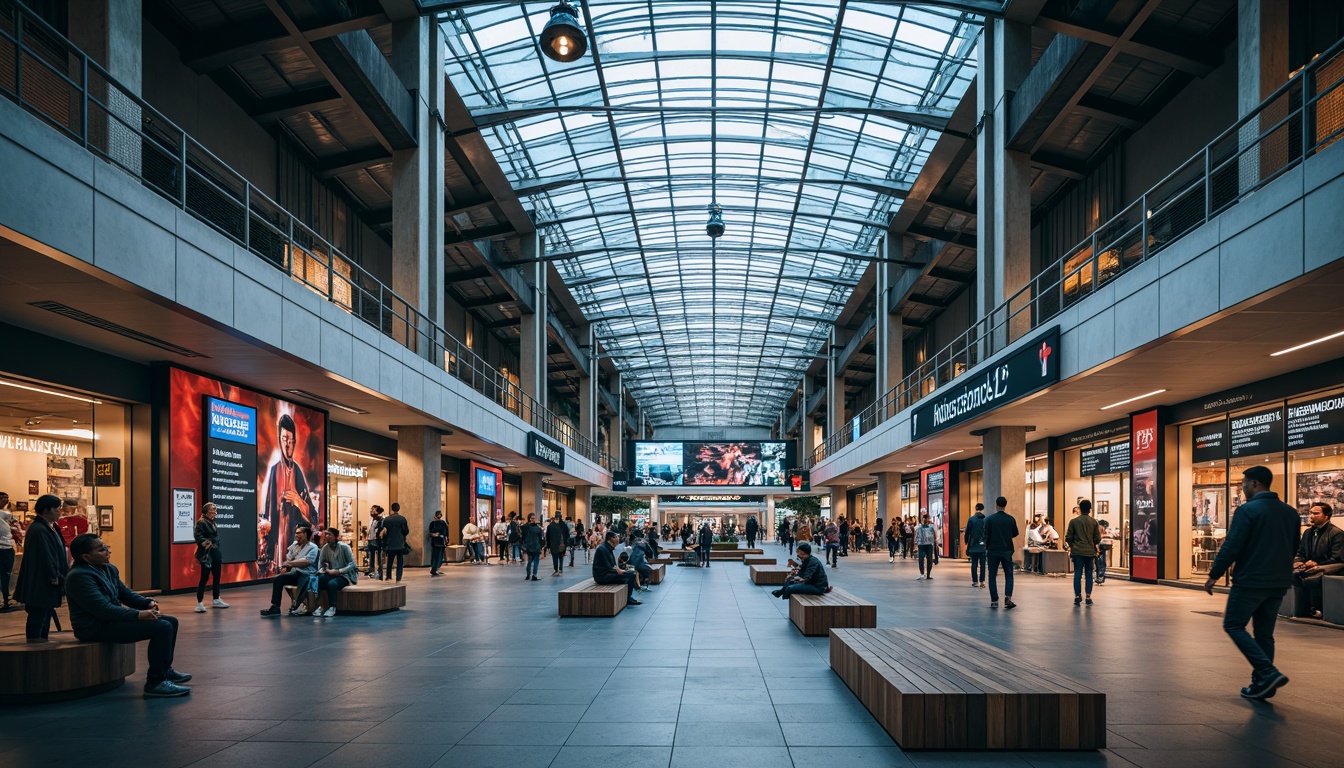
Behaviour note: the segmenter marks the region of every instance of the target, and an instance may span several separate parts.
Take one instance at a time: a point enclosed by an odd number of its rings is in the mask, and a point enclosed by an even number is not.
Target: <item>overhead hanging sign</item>
[[[1228,457],[1228,424],[1226,418],[1220,420],[1192,426],[1192,459],[1195,464],[1222,461]]]
[[[1084,477],[1111,474],[1110,460],[1111,454],[1110,446],[1102,445],[1080,451],[1080,476]]]
[[[560,470],[564,470],[564,449],[557,444],[545,439],[533,432],[528,434],[528,443],[527,447],[528,457],[548,466]]]
[[[1291,450],[1311,448],[1344,443],[1344,396],[1338,393],[1327,397],[1287,406],[1287,448]]]
[[[1277,407],[1231,417],[1229,422],[1230,454],[1233,458],[1270,453],[1281,453],[1284,449],[1284,431],[1283,408]]]
[[[992,365],[976,376],[964,376],[966,381],[954,384],[924,399],[913,413],[911,424],[911,440],[918,440],[953,426],[976,418],[1058,382],[1059,378],[1059,330],[1057,326],[1039,335],[1004,359]]]

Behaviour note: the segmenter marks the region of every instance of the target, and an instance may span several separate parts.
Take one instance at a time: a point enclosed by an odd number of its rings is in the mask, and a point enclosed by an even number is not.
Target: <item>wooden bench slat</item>
[[[836,627],[876,627],[876,606],[834,586],[831,592],[823,595],[812,595],[800,594],[790,595],[789,617],[805,636],[825,636],[830,629]]]
[[[627,586],[623,584],[598,584],[591,578],[561,590],[557,593],[559,617],[614,617],[626,607],[626,594]]]

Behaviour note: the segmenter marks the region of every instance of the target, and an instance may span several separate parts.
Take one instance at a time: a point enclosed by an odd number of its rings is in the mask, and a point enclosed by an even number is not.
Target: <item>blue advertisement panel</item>
[[[224,563],[254,562],[257,558],[258,525],[257,450],[257,412],[255,408],[212,397],[205,396],[206,431],[205,462],[205,497],[216,505],[217,512],[215,521],[219,534],[219,549]]]

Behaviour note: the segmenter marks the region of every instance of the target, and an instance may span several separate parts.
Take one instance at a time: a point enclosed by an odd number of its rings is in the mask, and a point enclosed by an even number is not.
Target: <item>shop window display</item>
[[[1129,440],[1125,438],[1082,446],[1064,452],[1064,475],[1063,498],[1059,506],[1062,514],[1057,515],[1056,528],[1064,529],[1081,499],[1093,501],[1093,516],[1111,532],[1112,547],[1105,554],[1107,571],[1128,572],[1130,565],[1130,501],[1128,494],[1130,479]]]

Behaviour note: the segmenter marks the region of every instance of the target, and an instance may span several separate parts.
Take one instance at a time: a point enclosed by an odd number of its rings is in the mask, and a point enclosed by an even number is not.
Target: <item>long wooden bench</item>
[[[378,614],[397,610],[406,605],[406,585],[384,582],[376,580],[358,582],[343,589],[338,594],[336,607],[338,615],[344,613],[366,615]],[[305,596],[305,603],[310,613],[319,608],[324,610],[328,607],[328,597],[324,589],[309,593]],[[286,591],[292,603],[296,593],[296,586],[287,586]]]
[[[912,629],[834,629],[830,636],[830,665],[902,749],[1013,750],[1095,750],[1106,746],[1105,695],[1039,665],[1025,666],[1020,658],[946,627]]]
[[[82,643],[68,635],[53,636],[47,643],[28,643],[23,636],[0,638],[0,705],[20,705],[50,703],[96,695],[119,687],[136,670],[136,644]]]
[[[750,565],[750,577],[752,582],[757,585],[784,585],[789,574],[793,569],[787,566],[767,564],[768,565]]]
[[[626,607],[627,589],[626,584],[598,584],[591,578],[557,592],[559,617],[614,617]]]
[[[710,561],[729,560],[738,560],[747,555],[762,555],[764,550],[758,549],[733,549],[729,550],[711,550],[710,557]]]
[[[777,558],[769,557],[763,555],[744,555],[742,558],[743,563],[747,565],[777,565]]]
[[[867,628],[876,626],[876,605],[863,600],[839,588],[833,588],[829,593],[821,595],[793,594],[789,596],[790,603],[789,612],[790,619],[805,636],[824,636],[833,628]]]

